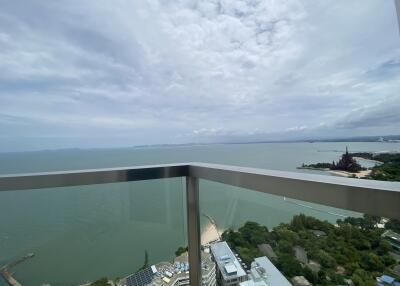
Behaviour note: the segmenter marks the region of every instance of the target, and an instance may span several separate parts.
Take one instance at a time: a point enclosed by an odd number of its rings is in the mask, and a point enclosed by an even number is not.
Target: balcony
[[[185,164],[176,164],[122,168],[101,169],[0,176],[0,194],[9,194],[20,191],[18,206],[22,208],[30,203],[31,195],[37,193],[40,198],[34,201],[47,201],[37,209],[44,210],[38,217],[43,219],[43,225],[49,219],[57,220],[56,214],[53,218],[45,210],[49,210],[49,204],[56,208],[56,203],[47,200],[51,193],[58,192],[68,200],[75,200],[73,204],[80,204],[81,196],[67,196],[78,191],[72,187],[79,187],[85,189],[85,193],[98,192],[101,197],[104,193],[100,186],[115,186],[107,188],[107,192],[125,192],[120,184],[141,184],[134,187],[135,194],[134,202],[138,213],[128,214],[142,216],[143,221],[148,221],[146,213],[140,212],[140,205],[148,205],[148,208],[158,208],[145,198],[141,199],[140,194],[144,192],[152,192],[155,197],[159,196],[161,201],[168,200],[169,196],[163,196],[165,192],[178,192],[185,204],[183,208],[187,212],[186,216],[178,210],[179,201],[172,201],[167,205],[170,209],[161,220],[170,222],[166,224],[160,224],[160,232],[154,231],[155,240],[159,243],[153,247],[162,252],[163,242],[168,248],[167,238],[162,235],[161,225],[167,225],[172,230],[175,224],[186,224],[186,234],[181,234],[188,245],[188,256],[190,285],[201,286],[205,267],[202,263],[201,238],[201,219],[204,214],[201,197],[204,192],[218,192],[219,185],[230,186],[216,204],[215,208],[231,208],[228,204],[230,193],[241,192],[249,197],[257,194],[255,201],[262,196],[273,204],[279,201],[290,201],[295,206],[302,206],[305,201],[307,207],[321,205],[336,209],[388,218],[400,219],[400,183],[356,179],[288,172],[201,163],[189,163]],[[134,244],[143,245],[143,253],[146,249],[143,233],[145,227],[136,233]],[[276,224],[285,212],[280,202],[276,209]],[[104,213],[116,211],[100,200],[96,206],[104,209]],[[14,208],[12,213],[2,214],[4,222],[14,216],[18,216],[19,210]],[[164,188],[155,187],[151,182],[166,183]],[[234,228],[238,226],[231,223],[236,220],[232,217],[226,224]],[[96,219],[110,219],[107,224],[112,226],[114,221],[107,216]],[[103,241],[93,241],[96,247],[104,246]],[[20,235],[29,235],[28,230],[21,229]],[[240,208],[241,201],[235,201],[235,209]],[[91,214],[85,212],[82,219],[89,215],[95,217],[97,213]],[[117,237],[116,243],[122,243],[123,237]],[[30,275],[41,275],[39,269]],[[3,196],[2,200],[4,204],[10,200]],[[42,237],[57,235],[42,233]],[[122,198],[117,204],[126,204]],[[80,267],[71,266],[76,272]],[[68,228],[68,225],[62,225],[60,229]],[[37,244],[33,236],[32,245]],[[318,207],[311,208],[318,213]],[[36,220],[33,224],[41,224]],[[97,237],[101,237],[101,229]],[[128,204],[129,212],[132,205]],[[29,219],[28,216],[20,219]],[[119,208],[119,212],[125,211]]]

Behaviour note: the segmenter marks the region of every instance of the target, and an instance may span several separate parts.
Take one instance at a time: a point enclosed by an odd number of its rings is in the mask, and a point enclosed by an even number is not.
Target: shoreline
[[[357,173],[353,173],[345,171],[335,170],[329,170],[328,172],[331,174],[338,176],[345,177],[351,177],[354,175],[356,176],[354,177],[361,179],[359,178],[364,178],[368,176],[369,176],[372,171],[373,170],[366,170],[360,171]]]
[[[310,167],[304,166],[304,167],[302,166],[298,166],[300,167],[296,167],[296,169],[306,169],[310,170],[323,171],[330,171],[330,169],[328,168],[324,168]]]
[[[201,234],[201,245],[206,245],[214,241],[216,241],[220,239],[220,237],[218,229],[211,223],[207,225],[204,230]]]
[[[331,170],[327,168],[323,168],[307,167],[297,167],[297,169],[302,169],[320,171],[327,172],[331,174],[336,176],[347,177],[351,177],[355,174],[356,178],[364,178],[370,175],[372,171],[370,169],[357,172],[358,173],[353,173],[345,171],[337,170]]]

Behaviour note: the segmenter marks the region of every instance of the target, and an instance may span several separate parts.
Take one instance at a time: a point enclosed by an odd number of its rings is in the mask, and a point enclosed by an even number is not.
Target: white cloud
[[[345,2],[329,1],[317,2],[294,0],[250,0],[230,1],[226,0],[136,1],[68,1],[46,2],[34,0],[27,2],[13,1],[3,4],[0,13],[0,120],[0,132],[9,138],[24,136],[53,137],[62,134],[84,139],[85,134],[119,136],[125,133],[128,139],[127,145],[154,143],[181,143],[211,138],[224,141],[265,136],[313,131],[316,135],[328,132],[344,135],[358,129],[369,131],[364,122],[384,127],[387,132],[398,133],[400,126],[388,117],[380,116],[388,105],[397,106],[400,101],[398,93],[400,86],[398,34],[393,3],[376,0]],[[359,117],[343,127],[355,111]],[[4,151],[14,146],[0,145]],[[378,133],[378,127],[369,130]]]

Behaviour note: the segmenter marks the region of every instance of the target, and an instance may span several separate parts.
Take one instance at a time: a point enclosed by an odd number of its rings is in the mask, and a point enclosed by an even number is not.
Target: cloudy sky
[[[400,40],[394,5],[392,0],[328,0],[324,1],[270,0],[159,0],[68,0],[64,1],[22,0],[0,0],[0,151],[33,150],[49,148],[130,146],[144,144],[267,140],[309,137],[400,134]]]

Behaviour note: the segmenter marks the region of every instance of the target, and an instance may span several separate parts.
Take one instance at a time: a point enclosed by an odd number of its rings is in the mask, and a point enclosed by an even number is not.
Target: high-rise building
[[[247,275],[241,264],[236,257],[226,242],[222,241],[223,242],[218,242],[211,245],[212,256],[216,264],[216,278],[220,285],[225,286],[233,286],[238,285],[243,281],[247,280]]]

